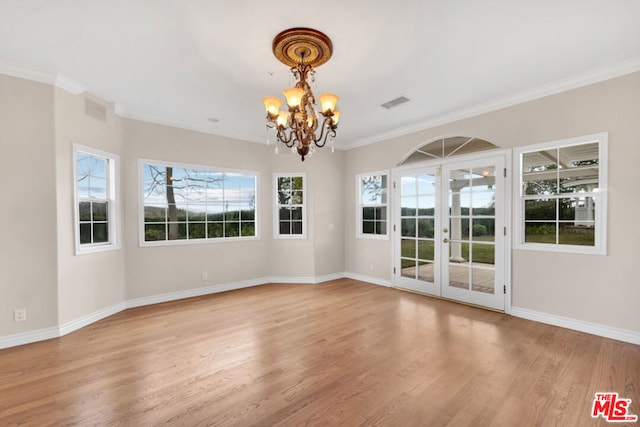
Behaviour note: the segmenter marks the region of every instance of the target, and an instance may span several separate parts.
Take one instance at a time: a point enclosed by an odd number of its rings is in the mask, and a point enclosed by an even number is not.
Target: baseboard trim
[[[218,284],[210,286],[182,291],[173,292],[146,297],[137,298],[126,301],[126,308],[133,308],[155,304],[189,298],[212,294],[233,290],[262,285],[269,282],[265,282],[262,278],[223,284]]]
[[[621,341],[634,344],[640,345],[640,332],[632,331],[580,320],[546,313],[518,307],[512,306],[510,314],[513,316],[548,324],[574,330]]]
[[[273,276],[265,278],[265,283],[281,283],[292,284],[296,283],[307,284],[317,284],[346,277],[344,272],[339,273],[335,273],[321,276],[309,277],[297,277],[277,276]]]
[[[17,334],[0,337],[0,349],[8,348],[23,345],[60,337],[58,327],[51,327]]]
[[[390,281],[368,276],[358,274],[349,272],[346,272],[344,277],[377,285],[387,287],[393,287],[393,285]]]
[[[89,314],[68,322],[59,325],[58,330],[58,336],[63,336],[110,316],[111,316],[126,309],[126,304],[122,302]]]

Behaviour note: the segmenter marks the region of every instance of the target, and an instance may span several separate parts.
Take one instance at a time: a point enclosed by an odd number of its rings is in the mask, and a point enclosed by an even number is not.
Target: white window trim
[[[608,132],[599,133],[516,148],[515,147],[513,159],[514,165],[513,190],[514,210],[514,249],[580,254],[607,255],[607,215],[608,205],[607,201],[608,185]],[[598,195],[599,201],[596,205],[595,214],[595,246],[587,246],[540,243],[524,243],[524,214],[522,190],[522,155],[528,152],[586,144],[592,142],[599,142],[599,188]]]
[[[389,210],[390,206],[391,188],[390,190],[391,181],[391,177],[388,170],[378,171],[370,173],[363,173],[356,175],[356,195],[355,199],[356,209],[356,238],[361,239],[384,240],[389,240],[390,232],[390,220],[389,222],[390,214]],[[364,206],[361,199],[362,193],[361,182],[361,178],[367,176],[375,176],[377,175],[385,175],[387,178],[387,201],[384,205],[386,210],[386,234],[382,235],[363,233],[362,228],[362,207]],[[384,206],[382,205],[375,205],[378,206]]]
[[[75,143],[73,143],[72,148],[74,210],[74,229],[75,255],[81,255],[121,249],[120,229],[121,220],[120,215],[120,177],[119,168],[120,158],[118,155]],[[108,166],[107,198],[108,202],[108,222],[109,242],[89,244],[80,244],[79,219],[79,198],[77,182],[77,159],[78,153],[84,153],[89,155],[106,159]]]
[[[260,240],[259,199],[260,172],[254,171],[224,168],[215,166],[184,163],[160,160],[144,159],[138,159],[138,237],[139,247],[147,247],[187,245],[212,244],[230,242]],[[145,241],[144,220],[144,164],[168,166],[175,168],[200,169],[209,170],[226,173],[235,173],[255,176],[256,180],[255,209],[255,236],[245,236],[216,238],[152,241]]]
[[[302,240],[307,239],[307,206],[308,202],[307,183],[307,178],[306,173],[300,172],[293,173],[273,173],[272,185],[273,191],[272,197],[273,205],[273,238],[281,240]],[[277,201],[278,199],[278,178],[283,177],[291,178],[292,177],[303,177],[302,188],[303,193],[302,214],[302,234],[294,234],[284,235],[279,233],[279,205]]]

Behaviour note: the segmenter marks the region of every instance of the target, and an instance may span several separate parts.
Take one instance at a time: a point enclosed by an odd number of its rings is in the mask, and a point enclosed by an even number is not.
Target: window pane
[[[229,223],[225,223],[225,237],[238,237],[240,234],[240,223],[238,222],[231,222]]]
[[[188,227],[189,233],[189,238],[192,239],[201,239],[206,237],[205,234],[205,223],[201,222],[202,223],[189,223]]]
[[[522,172],[525,174],[533,173],[537,172],[554,171],[558,169],[557,158],[557,149],[552,149],[526,153],[524,153],[522,157],[523,168]]]
[[[375,224],[375,234],[380,235],[386,235],[387,233],[387,226],[386,221],[376,221]]]
[[[579,226],[563,223],[561,223],[559,228],[558,243],[562,244],[584,246],[595,246],[595,222],[590,226],[583,225]]]
[[[107,199],[107,182],[105,178],[91,176],[89,179],[89,186],[90,184],[89,192],[89,196],[93,198]]]
[[[281,221],[290,220],[291,218],[291,209],[289,208],[280,208],[279,211],[279,220]]]
[[[146,224],[145,227],[145,241],[153,241],[166,240],[166,228],[164,224]]]
[[[375,217],[375,208],[371,207],[363,207],[362,210],[362,216],[363,220],[373,220]]]
[[[366,176],[361,178],[361,202],[364,204],[380,204],[386,201],[386,181],[383,187],[383,176],[377,175],[379,176]]]
[[[92,203],[92,211],[93,221],[107,221],[107,203],[93,202]]]
[[[79,205],[79,220],[82,221],[90,221],[91,219],[91,203],[89,202],[80,202]]]
[[[207,234],[208,238],[220,238],[224,237],[224,226],[222,222],[209,222],[207,225]]]
[[[292,234],[291,233],[291,223],[288,221],[280,221],[279,226],[279,234],[286,235]]]
[[[90,244],[91,242],[91,224],[89,223],[84,223],[79,225],[80,235],[80,243],[83,244]]]
[[[525,220],[556,220],[556,206],[557,204],[555,199],[548,199],[544,200],[524,200],[525,210]]]
[[[571,220],[575,226],[584,225],[591,225],[595,219],[595,201],[593,197],[577,197],[575,198],[563,198],[558,200],[560,212],[559,219],[562,220]]]
[[[162,222],[166,221],[166,213],[167,209],[163,207],[148,206],[144,206],[144,218],[145,222]]]
[[[556,243],[556,222],[525,222],[525,242],[536,243]]]
[[[303,188],[303,177],[299,176],[295,177],[291,177],[291,188],[294,190],[302,190]]]
[[[292,234],[297,235],[301,235],[303,234],[303,230],[302,221],[292,221],[291,227],[292,233]]]
[[[292,194],[291,199],[291,203],[294,204],[303,204],[303,192],[301,191],[293,191]]]
[[[364,220],[362,224],[362,232],[366,234],[374,234],[375,232],[375,222],[370,220]]]
[[[253,222],[242,222],[241,225],[241,236],[255,236],[255,223]]]
[[[109,241],[108,232],[108,228],[107,223],[93,223],[93,243],[103,243]]]
[[[296,207],[291,209],[291,218],[294,220],[302,220],[302,207]]]
[[[376,219],[386,221],[387,217],[387,208],[385,207],[378,207],[380,208],[376,208],[375,215],[376,215]]]
[[[255,218],[255,210],[253,209],[246,209],[241,212],[241,219],[244,220],[254,220]]]

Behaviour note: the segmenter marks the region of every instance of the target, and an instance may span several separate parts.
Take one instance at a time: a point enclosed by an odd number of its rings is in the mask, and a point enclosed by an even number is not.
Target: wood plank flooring
[[[613,391],[632,400],[631,413],[640,415],[640,346],[528,321],[485,310],[346,279],[315,285],[275,284],[127,310],[61,338],[0,351],[0,425],[56,426],[60,425],[185,426],[376,426],[584,426],[608,424],[601,418],[595,420],[590,417],[594,392]]]

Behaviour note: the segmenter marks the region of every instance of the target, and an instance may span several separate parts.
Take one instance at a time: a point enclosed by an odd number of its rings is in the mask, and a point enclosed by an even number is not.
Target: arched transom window
[[[438,159],[445,159],[454,156],[489,150],[497,148],[498,147],[489,142],[475,137],[458,136],[439,138],[429,142],[424,145],[419,147],[405,157],[398,165],[402,165]]]

